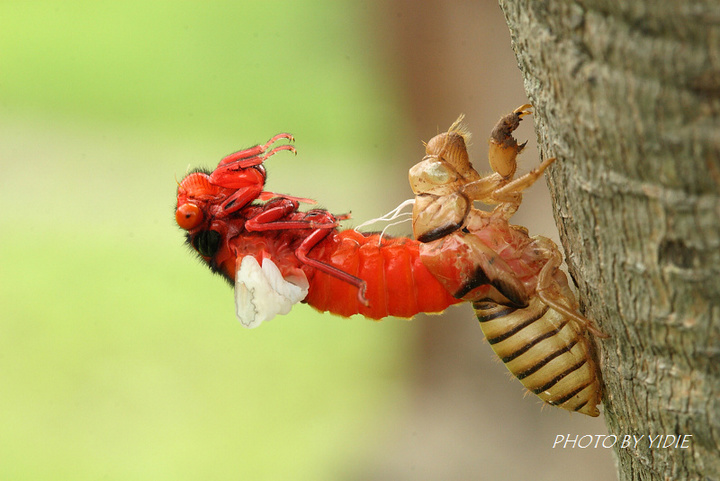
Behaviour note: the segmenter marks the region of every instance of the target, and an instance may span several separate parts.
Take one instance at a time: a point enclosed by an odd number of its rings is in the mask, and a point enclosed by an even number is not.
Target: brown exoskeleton
[[[493,173],[483,177],[471,165],[466,147],[467,134],[460,126],[461,117],[447,131],[432,138],[426,145],[426,157],[410,169],[410,184],[416,196],[413,213],[413,234],[422,244],[420,250],[422,262],[453,296],[472,302],[486,338],[511,372],[532,392],[551,405],[593,416],[599,415],[600,388],[599,372],[591,356],[587,330],[600,337],[607,337],[578,312],[578,304],[569,286],[565,275],[559,268],[563,258],[556,244],[542,236],[529,236],[527,229],[508,223],[520,205],[523,191],[534,183],[556,159],[547,159],[529,173],[515,178],[516,158],[525,145],[518,145],[512,134],[523,117],[529,114],[530,105],[523,105],[500,120],[492,132],[490,140],[489,157]],[[475,200],[495,207],[489,212],[474,207]]]

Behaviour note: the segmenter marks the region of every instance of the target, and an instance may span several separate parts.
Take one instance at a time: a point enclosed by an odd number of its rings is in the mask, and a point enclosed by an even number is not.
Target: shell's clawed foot
[[[521,117],[532,114],[532,112],[528,109],[531,109],[533,105],[529,104],[525,104],[513,110],[513,114],[515,114]]]
[[[506,115],[498,121],[491,133],[489,143],[489,161],[492,169],[505,178],[512,178],[515,173],[517,166],[516,156],[524,149],[526,142],[519,145],[512,134],[518,127],[523,117],[531,114],[530,108],[531,104],[526,104],[519,107],[509,114]]]

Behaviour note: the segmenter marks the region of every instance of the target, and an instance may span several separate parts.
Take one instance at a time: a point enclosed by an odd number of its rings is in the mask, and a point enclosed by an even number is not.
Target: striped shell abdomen
[[[517,377],[525,387],[549,404],[591,416],[599,416],[597,405],[600,400],[600,385],[595,364],[590,354],[590,348],[581,326],[546,305],[537,297],[533,297],[526,308],[520,309],[499,304],[487,299],[473,302],[473,306],[484,334],[493,349],[513,375]]]

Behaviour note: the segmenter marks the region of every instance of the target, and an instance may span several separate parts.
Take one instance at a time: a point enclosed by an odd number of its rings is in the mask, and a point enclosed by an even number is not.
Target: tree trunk
[[[720,479],[720,6],[714,1],[654,2],[630,0],[543,1],[501,0],[528,97],[534,106],[538,138],[542,153],[559,159],[548,175],[555,213],[570,272],[576,283],[586,316],[594,320],[612,338],[596,342],[604,383],[604,412],[609,431],[618,437],[615,448],[622,480],[691,479]]]

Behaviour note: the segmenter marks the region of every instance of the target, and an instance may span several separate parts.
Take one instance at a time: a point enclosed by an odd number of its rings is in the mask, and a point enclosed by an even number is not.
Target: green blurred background
[[[335,214],[352,211],[357,223],[385,212],[410,195],[406,170],[423,155],[420,141],[447,127],[468,105],[495,106],[474,94],[452,95],[451,76],[441,76],[436,98],[428,99],[408,84],[425,82],[440,70],[430,59],[464,58],[446,45],[473,49],[473,44],[455,42],[453,24],[427,25],[412,19],[413,2],[389,5],[348,1],[183,2],[154,0],[115,2],[0,2],[0,305],[0,479],[147,480],[243,479],[261,480],[467,479],[472,466],[480,447],[463,441],[462,457],[444,450],[434,465],[467,467],[425,478],[416,474],[428,449],[417,444],[417,437],[437,438],[411,420],[407,446],[397,428],[406,412],[419,412],[414,404],[424,377],[412,366],[432,364],[433,332],[439,318],[375,323],[358,318],[345,320],[301,306],[254,331],[243,330],[234,317],[232,290],[188,252],[173,217],[176,183],[190,167],[213,167],[227,153],[262,142],[281,130],[295,134],[298,157],[280,153],[268,162],[268,190],[316,199]],[[524,102],[519,76],[509,56],[515,91],[487,113],[492,120]],[[510,56],[508,36],[497,6],[488,2],[499,43]],[[500,97],[508,82],[500,77],[488,86],[479,75],[470,75],[475,89],[490,88],[491,98]],[[480,14],[465,2],[454,6],[457,15],[479,22]],[[438,422],[463,402],[439,400]],[[411,42],[416,28],[429,50],[417,52]],[[448,114],[426,114],[422,105],[446,106]],[[481,335],[473,329],[470,352],[480,349]],[[463,438],[451,421],[442,436]],[[476,130],[483,133],[493,125],[475,116]],[[387,445],[401,445],[398,453],[380,459]],[[414,51],[422,58],[410,68],[407,59]],[[510,397],[522,398],[522,390],[513,384]],[[551,438],[533,458],[544,458]],[[503,367],[495,365],[502,380],[507,382]],[[472,396],[492,389],[478,386]]]
[[[232,289],[189,254],[173,216],[176,183],[190,166],[213,167],[224,154],[264,141],[281,130],[295,134],[299,156],[277,155],[268,166],[272,190],[316,198],[336,211],[377,212],[367,186],[386,172],[399,115],[397,85],[377,81],[379,68],[370,38],[361,36],[362,7],[349,2],[86,2],[1,2],[0,91],[2,134],[0,255],[2,260],[0,360],[1,479],[330,479],[353,454],[353,447],[340,440],[362,438],[378,404],[398,404],[398,391],[382,387],[400,375],[403,326],[396,322],[380,330],[361,320],[343,321],[302,306],[255,331],[245,331],[234,318]]]

